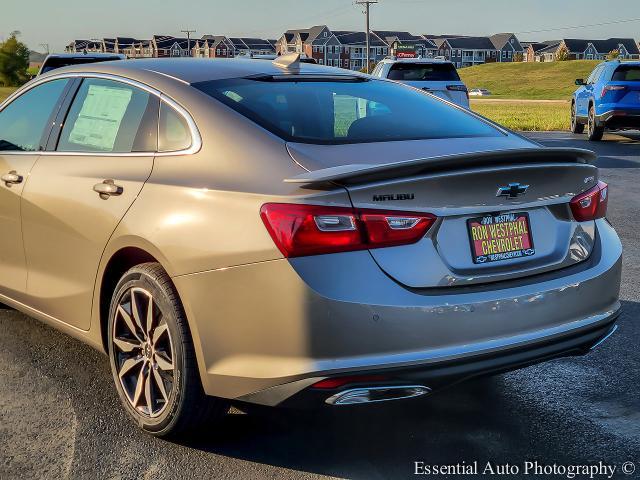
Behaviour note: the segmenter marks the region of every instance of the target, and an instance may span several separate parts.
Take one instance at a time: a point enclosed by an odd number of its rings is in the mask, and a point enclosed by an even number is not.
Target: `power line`
[[[555,31],[576,29],[610,25],[615,24],[627,23],[640,21],[640,18],[635,18],[631,19],[623,19],[597,23],[591,24],[572,26],[559,27],[555,28],[526,31],[514,32],[520,34],[539,33]]]
[[[356,0],[354,4],[360,5],[364,5],[365,9],[364,13],[366,17],[366,65],[365,72],[369,74],[370,62],[370,5],[378,3],[378,0]]]

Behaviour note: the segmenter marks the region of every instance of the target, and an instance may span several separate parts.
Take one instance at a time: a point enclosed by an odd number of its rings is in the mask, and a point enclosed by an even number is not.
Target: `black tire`
[[[584,124],[578,122],[576,115],[576,109],[575,102],[572,102],[571,109],[571,125],[570,129],[572,133],[579,134],[583,133],[585,128]]]
[[[112,373],[118,394],[130,418],[142,429],[158,437],[178,437],[199,432],[205,427],[222,418],[228,412],[229,404],[225,400],[207,396],[202,388],[192,341],[184,310],[171,279],[158,263],[146,263],[134,267],[127,271],[116,286],[109,309],[108,336],[108,347]],[[125,361],[140,364],[139,373],[135,373],[135,367],[128,368],[121,381],[119,373],[124,370],[123,365]],[[155,324],[155,328],[139,329],[142,321],[146,328],[148,305],[152,305],[151,324]],[[121,349],[122,345],[145,342],[150,346]],[[123,309],[132,314],[134,307],[139,312],[138,318],[128,315],[129,324],[124,318]],[[142,305],[141,296],[148,299],[147,310]],[[171,365],[171,369],[160,367],[161,363],[159,357],[164,359],[164,365]],[[137,383],[144,384],[144,393],[139,393]],[[127,327],[133,319],[134,330]],[[160,329],[160,340],[156,341],[156,334]],[[165,346],[163,351],[159,345],[162,341]],[[154,415],[156,406],[158,412]]]
[[[604,127],[598,126],[596,125],[595,114],[595,110],[593,105],[589,107],[588,128],[587,134],[589,141],[599,141],[602,139],[604,132]]]

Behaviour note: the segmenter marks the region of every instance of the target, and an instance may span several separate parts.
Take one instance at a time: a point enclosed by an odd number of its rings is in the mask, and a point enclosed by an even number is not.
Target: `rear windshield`
[[[640,66],[636,65],[622,65],[617,68],[614,73],[612,77],[612,81],[640,81]]]
[[[100,62],[117,60],[121,60],[121,57],[116,56],[112,57],[101,57],[97,58],[88,56],[89,57],[74,57],[70,58],[60,57],[47,59],[45,63],[42,67],[41,73],[46,73],[52,70],[68,66]]]
[[[418,90],[391,82],[376,80],[364,80],[349,76],[350,80],[330,80],[314,77],[301,80],[276,81],[243,78],[195,83],[194,87],[222,102],[253,121],[288,141],[325,144],[358,143],[460,137],[501,136],[500,130],[462,110]]]
[[[436,63],[432,64],[416,63],[396,63],[391,67],[388,78],[392,80],[403,81],[460,81],[460,78],[453,64],[447,63]]]

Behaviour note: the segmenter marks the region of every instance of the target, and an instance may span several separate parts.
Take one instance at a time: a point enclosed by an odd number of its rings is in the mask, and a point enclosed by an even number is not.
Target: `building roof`
[[[134,44],[135,43],[139,43],[139,40],[136,39],[131,37],[116,37],[116,41],[120,49],[121,48],[125,48],[130,46]]]
[[[535,51],[535,53],[540,54],[551,53],[555,53],[558,49],[560,43],[559,42],[557,43],[553,43],[549,45],[547,45]]]
[[[489,37],[458,37],[456,38],[446,38],[447,42],[455,49],[474,49],[495,50],[496,48],[494,44]]]
[[[499,33],[490,36],[489,38],[492,43],[497,50],[501,50],[509,41],[512,37],[516,37],[513,33]]]
[[[340,43],[344,45],[359,45],[366,46],[366,32],[350,31],[333,31],[333,33]],[[371,34],[370,37],[370,46],[372,47],[387,46],[387,44],[375,34]]]
[[[424,45],[429,48],[438,48],[432,39],[428,39],[421,36],[414,35],[409,32],[403,31],[392,31],[374,30],[372,32],[389,46],[396,41],[406,44],[415,44]]]
[[[534,53],[538,53],[537,52],[550,46],[555,44],[553,43],[550,44],[545,42],[520,42],[523,47],[523,48],[528,49],[526,48],[531,47]],[[555,43],[556,46],[559,42]]]
[[[570,53],[581,53],[585,51],[590,43],[594,46],[598,53],[604,54],[617,49],[618,49],[621,43],[630,54],[639,54],[640,52],[634,39],[630,38],[611,38],[607,39],[562,39]]]
[[[181,49],[186,50],[189,48],[189,42],[192,48],[195,44],[197,39],[190,39],[170,36],[154,35],[153,41],[158,49],[172,49],[173,45],[177,43]]]

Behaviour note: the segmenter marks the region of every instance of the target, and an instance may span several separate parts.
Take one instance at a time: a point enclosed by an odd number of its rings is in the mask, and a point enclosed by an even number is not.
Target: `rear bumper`
[[[376,369],[357,372],[357,375],[384,377],[384,380],[349,383],[333,389],[314,388],[305,380],[271,388],[249,395],[238,400],[266,405],[296,408],[316,408],[327,403],[328,399],[348,390],[367,387],[381,387],[411,385],[425,386],[431,392],[471,378],[507,372],[562,357],[585,355],[609,338],[618,329],[615,323],[620,311],[617,311],[593,324],[560,335],[552,336],[532,343],[507,348],[492,352],[466,356],[458,359],[424,364],[411,367]]]
[[[386,276],[366,251],[267,262],[176,277],[174,281],[183,301],[192,332],[204,388],[211,395],[270,405],[292,403],[314,383],[327,377],[366,372],[388,372],[401,375],[400,380],[420,379],[435,384],[469,376],[509,369],[587,349],[607,333],[618,312],[622,249],[618,237],[606,220],[597,220],[598,239],[590,258],[575,266],[523,279],[484,285],[420,291],[406,288]]]
[[[598,125],[603,126],[609,129],[636,129],[640,128],[640,108],[628,108],[626,109],[614,109],[608,110],[598,115],[596,120]]]

